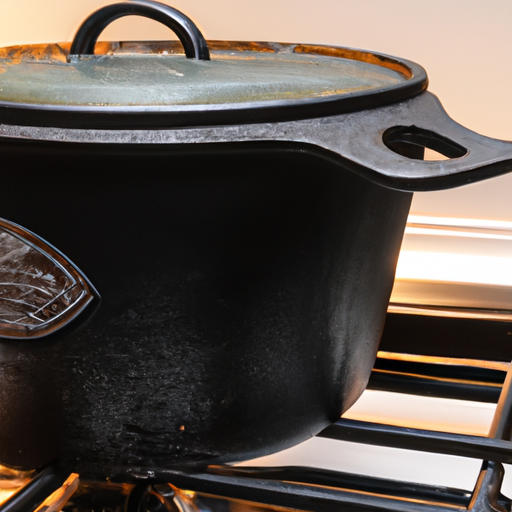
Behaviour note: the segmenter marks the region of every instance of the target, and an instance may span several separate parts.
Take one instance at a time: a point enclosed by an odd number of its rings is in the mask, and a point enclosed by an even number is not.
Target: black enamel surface
[[[195,146],[120,146],[10,142],[0,143],[0,158],[13,172],[3,172],[1,216],[23,225],[53,244],[82,269],[102,298],[96,309],[49,337],[31,342],[0,341],[0,462],[21,467],[39,467],[60,456],[67,466],[86,475],[108,472],[108,464],[137,467],[168,467],[181,463],[237,459],[280,449],[309,437],[337,419],[366,386],[378,344],[411,195],[381,187],[345,169],[309,155],[276,146]]]

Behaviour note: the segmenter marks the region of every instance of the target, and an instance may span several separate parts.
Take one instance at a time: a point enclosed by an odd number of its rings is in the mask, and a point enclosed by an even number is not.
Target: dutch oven
[[[427,89],[426,71],[412,62],[366,51],[319,45],[206,41],[190,19],[168,6],[144,0],[106,6],[87,18],[71,43],[11,47],[0,50],[0,156],[2,163],[0,329],[0,463],[21,468],[40,468],[56,460],[85,475],[109,475],[119,471],[236,460],[279,450],[310,437],[338,418],[364,390],[376,355],[413,190],[443,189],[511,171],[512,144],[480,136],[454,123]],[[180,41],[135,43],[95,43],[107,23],[131,13],[158,20],[174,30]],[[423,161],[425,146],[446,156],[442,161]]]

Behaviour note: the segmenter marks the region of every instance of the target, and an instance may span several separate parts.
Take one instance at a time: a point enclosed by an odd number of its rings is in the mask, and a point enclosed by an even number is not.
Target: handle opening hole
[[[101,40],[98,36],[99,41],[135,41],[139,42],[148,41],[156,41],[179,40],[173,31],[158,21],[142,16],[127,16],[118,19],[107,26],[101,33]]]
[[[428,161],[445,160],[464,157],[468,152],[467,149],[451,140],[434,132],[413,126],[396,126],[385,131],[383,135],[383,141],[386,146],[397,154],[404,156],[408,158]]]

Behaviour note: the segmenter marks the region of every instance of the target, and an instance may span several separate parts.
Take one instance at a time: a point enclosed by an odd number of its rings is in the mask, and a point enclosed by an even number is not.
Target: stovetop
[[[512,463],[512,392],[511,347],[507,343],[512,331],[511,323],[484,320],[443,318],[390,314],[377,360],[366,393],[379,399],[379,393],[393,393],[397,398],[417,396],[419,402],[438,399],[453,407],[457,404],[478,404],[492,416],[487,436],[484,428],[455,432],[438,418],[420,425],[388,419],[382,424],[353,410],[308,443],[329,443],[330,457],[327,465],[314,459],[298,459],[289,453],[236,465],[210,466],[201,471],[184,469],[124,472],[119,481],[89,482],[79,480],[79,475],[63,475],[56,466],[31,474],[4,469],[3,484],[6,493],[20,487],[0,508],[0,512],[56,512],[62,509],[66,512],[235,512],[265,509],[289,509],[320,512],[368,510],[381,511],[511,511],[511,500],[502,492],[503,465]],[[422,453],[460,457],[464,466],[478,466],[473,483],[463,488],[414,481],[414,468],[423,464]],[[389,452],[378,459],[381,467],[390,466],[389,474],[377,476],[359,471],[358,467],[334,469],[336,457],[342,457],[347,443],[363,458],[368,457],[367,446]],[[390,468],[401,465],[411,479],[394,476]],[[406,345],[406,337],[414,333],[424,342]],[[371,468],[378,461],[366,460],[365,464]],[[411,346],[423,354],[411,354]],[[441,458],[439,473],[445,468]]]

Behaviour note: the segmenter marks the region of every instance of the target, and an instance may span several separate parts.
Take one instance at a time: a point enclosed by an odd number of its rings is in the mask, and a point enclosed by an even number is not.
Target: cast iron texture
[[[97,144],[126,144],[157,145],[204,144],[276,141],[282,144],[293,144],[293,148],[348,169],[388,187],[406,191],[422,191],[446,189],[486,179],[512,171],[512,142],[498,140],[482,136],[459,125],[447,115],[438,99],[432,94],[426,92],[412,99],[391,105],[364,111],[297,121],[172,129],[129,129],[129,126],[118,130],[49,128],[0,124],[0,138],[75,142]],[[447,155],[447,160],[422,161],[424,146]]]
[[[277,145],[107,145],[14,141],[0,143],[0,156],[4,164],[0,215],[37,233],[73,260],[98,290],[102,301],[66,328],[39,341],[0,341],[0,462],[24,468],[40,467],[61,456],[63,465],[85,477],[108,474],[110,464],[138,468],[170,467],[177,464],[235,460],[282,449],[310,437],[332,422],[355,401],[367,384],[380,337],[412,194],[384,188],[352,172],[295,148]]]
[[[179,11],[165,4],[146,0],[132,0],[128,2],[122,2],[106,6],[94,12],[81,25],[75,36],[71,47],[70,56],[94,54],[95,44],[102,31],[112,22],[124,16],[137,15],[149,18],[162,23],[175,32],[183,45],[187,57],[203,60],[210,60],[208,47],[201,32],[191,19]]]

